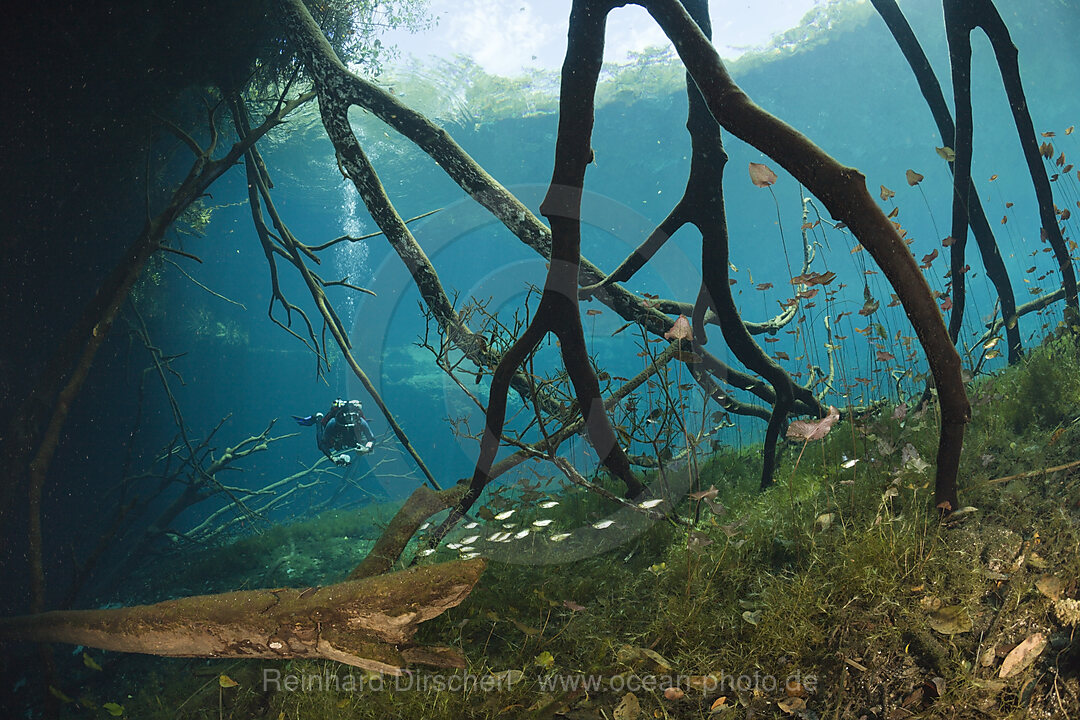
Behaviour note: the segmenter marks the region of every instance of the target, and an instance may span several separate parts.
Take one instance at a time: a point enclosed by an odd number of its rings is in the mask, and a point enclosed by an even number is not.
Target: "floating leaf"
[[[929,615],[929,624],[936,631],[942,634],[950,635],[968,632],[974,627],[972,621],[966,610],[962,606],[941,607]]]
[[[1006,678],[1018,674],[1032,664],[1043,651],[1047,644],[1047,636],[1042,633],[1035,633],[1011,650],[1005,658],[999,671],[999,678]]]
[[[880,303],[873,298],[867,286],[864,290],[864,305],[859,311],[859,315],[866,317],[876,312],[880,308]]]
[[[953,149],[947,146],[943,147],[935,147],[935,150],[938,155],[948,162],[953,162],[955,159],[955,153]]]
[[[786,437],[794,439],[801,439],[807,442],[814,440],[820,440],[824,438],[839,419],[839,412],[836,407],[829,405],[827,417],[815,422],[810,422],[799,420],[794,421],[788,426]]]
[[[711,485],[709,489],[693,493],[690,493],[688,497],[695,500],[710,499],[714,499],[719,492],[715,485]]]
[[[695,553],[699,553],[705,548],[713,543],[712,539],[703,533],[695,530],[691,530],[688,535],[687,546],[689,551]]]
[[[887,201],[895,196],[895,192],[889,189],[885,185],[880,185],[880,196],[883,201]]]
[[[791,284],[804,284],[809,286],[822,285],[826,285],[832,282],[836,276],[835,272],[829,271],[825,273],[810,272],[796,276],[791,279]]]
[[[571,600],[564,600],[563,605],[569,609],[574,612],[578,612],[583,611],[587,608]]]
[[[681,688],[672,686],[664,689],[664,697],[669,700],[678,700],[683,698],[685,694]]]
[[[596,316],[602,314],[602,311],[597,309],[589,309],[585,312],[587,316]]]
[[[676,339],[685,340],[692,340],[692,330],[688,320],[684,315],[680,314],[679,318],[675,321],[672,327],[664,335],[665,339],[672,340]]]
[[[757,187],[768,187],[774,184],[777,179],[777,175],[769,168],[763,164],[750,162],[749,165],[749,173],[752,183]]]
[[[914,186],[920,183],[924,179],[923,175],[918,173],[911,169],[906,170],[906,178],[909,186]]]
[[[228,676],[224,674],[220,674],[218,679],[220,688],[228,688],[235,687],[239,685],[239,683]]]
[[[98,671],[102,671],[102,667],[87,653],[83,651],[82,656],[83,664],[88,668],[92,670]]]
[[[124,714],[124,709],[122,705],[114,702],[107,702],[102,705],[102,708],[111,715],[118,718]]]

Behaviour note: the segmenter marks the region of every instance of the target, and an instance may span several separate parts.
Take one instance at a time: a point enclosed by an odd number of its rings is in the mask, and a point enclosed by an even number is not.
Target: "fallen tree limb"
[[[1040,476],[1069,469],[1075,467],[1080,466],[1080,460],[1071,462],[1052,467],[1048,467],[997,478],[985,480],[982,484],[1000,484],[1008,482],[1012,480]]]
[[[382,574],[388,571],[398,559],[423,522],[440,511],[445,510],[458,503],[468,487],[462,484],[458,484],[437,493],[424,485],[419,486],[407,499],[401,509],[397,512],[365,558],[349,575],[349,580],[357,580]]]
[[[409,661],[445,667],[464,667],[464,658],[454,650],[411,644],[418,625],[458,605],[471,592],[486,564],[481,558],[429,566],[317,588],[299,589],[265,589],[181,598],[150,605],[101,610],[56,611],[0,620],[0,641],[62,642],[116,651],[179,657],[288,659],[315,658],[331,660],[377,672],[399,675]]]

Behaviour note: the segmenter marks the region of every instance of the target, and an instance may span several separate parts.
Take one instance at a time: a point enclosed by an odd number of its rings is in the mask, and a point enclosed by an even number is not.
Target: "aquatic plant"
[[[516,508],[476,508],[486,493],[494,505],[514,502],[492,486],[494,480],[509,469],[535,460],[551,464],[565,477],[560,488],[581,488],[597,505],[580,502],[575,512],[596,507],[620,509],[651,520],[662,519],[679,530],[680,543],[667,549],[667,559],[649,566],[649,575],[642,574],[637,584],[652,583],[679,612],[664,615],[660,642],[679,628],[678,615],[697,617],[705,600],[720,592],[714,579],[722,567],[738,578],[737,558],[745,578],[752,572],[741,563],[779,569],[775,578],[757,575],[736,590],[747,592],[743,613],[708,619],[719,633],[732,619],[744,634],[755,632],[746,626],[771,628],[770,640],[782,645],[779,628],[789,613],[797,613],[799,606],[784,606],[785,613],[772,618],[766,602],[781,594],[783,582],[790,580],[797,600],[811,593],[814,579],[788,547],[826,545],[843,529],[844,559],[861,560],[860,549],[846,543],[856,536],[884,555],[892,592],[922,577],[935,577],[926,546],[942,539],[928,530],[940,514],[960,524],[974,511],[959,504],[956,479],[963,461],[962,443],[969,410],[957,347],[964,306],[964,240],[968,226],[978,225],[967,208],[972,186],[968,170],[971,154],[967,99],[962,83],[956,83],[957,125],[951,140],[943,131],[941,156],[956,169],[954,210],[950,248],[951,283],[947,291],[931,291],[924,274],[938,253],[937,248],[919,264],[907,249],[902,228],[878,206],[858,171],[838,163],[805,137],[753,104],[732,80],[708,42],[709,20],[705,3],[643,0],[643,4],[675,41],[692,82],[688,83],[691,172],[683,194],[666,217],[634,252],[608,276],[581,253],[581,203],[586,169],[595,159],[590,136],[601,67],[597,59],[602,43],[600,29],[609,4],[584,0],[575,3],[560,101],[559,134],[555,146],[555,171],[540,213],[548,219],[550,230],[517,199],[496,182],[440,128],[379,85],[347,69],[304,4],[296,0],[281,0],[279,6],[290,44],[303,62],[305,78],[316,89],[298,94],[292,89],[301,72],[299,66],[279,67],[257,81],[276,91],[269,103],[238,94],[224,98],[238,140],[222,158],[215,159],[219,131],[214,109],[209,114],[209,143],[201,143],[174,123],[170,129],[195,157],[190,172],[161,213],[153,217],[77,332],[86,340],[71,375],[60,372],[47,378],[45,396],[56,400],[47,428],[34,407],[21,414],[31,438],[12,460],[29,479],[34,610],[42,609],[44,579],[40,520],[42,487],[68,408],[100,342],[98,336],[107,332],[124,297],[130,292],[134,278],[158,250],[192,257],[165,242],[165,230],[188,213],[191,224],[204,226],[210,218],[194,204],[226,169],[243,157],[252,223],[266,259],[271,284],[270,319],[312,352],[317,378],[330,371],[331,346],[336,348],[352,372],[374,399],[398,441],[434,490],[422,486],[407,501],[382,534],[364,562],[352,569],[352,578],[368,578],[386,573],[405,557],[410,547],[419,550],[412,560],[433,555],[468,513],[486,510],[493,520],[507,521]],[[787,304],[779,317],[758,326],[744,321],[734,295],[723,194],[723,172],[727,157],[720,135],[721,126],[765,152],[820,199],[828,211],[851,230],[858,244],[875,258],[895,291],[894,303],[904,304],[934,379],[934,388],[927,384],[910,428],[888,428],[894,435],[878,447],[889,477],[876,476],[864,502],[870,513],[860,519],[853,478],[850,512],[833,525],[840,512],[831,471],[825,471],[825,446],[823,442],[823,472],[819,478],[802,472],[801,488],[796,481],[803,452],[810,440],[824,439],[823,422],[835,423],[840,414],[830,406],[827,416],[813,376],[805,386],[779,362],[780,353],[768,354],[755,337],[775,331],[796,317]],[[359,193],[380,230],[409,271],[424,304],[423,311],[435,328],[437,340],[424,339],[437,364],[486,415],[483,429],[459,427],[460,436],[475,438],[480,446],[472,475],[444,490],[353,354],[351,341],[326,289],[336,287],[362,293],[371,292],[345,279],[326,279],[316,271],[320,252],[336,244],[361,240],[347,235],[320,245],[308,243],[292,230],[274,201],[270,171],[256,143],[317,93],[324,127],[334,147],[340,172]],[[536,307],[509,321],[477,304],[458,305],[444,289],[434,266],[394,206],[348,119],[352,104],[368,110],[423,149],[460,186],[532,249],[550,259],[546,282]],[[682,492],[669,492],[669,480],[678,474],[669,467],[679,453],[690,461],[688,490],[697,489],[707,476],[698,466],[698,447],[704,442],[705,404],[714,399],[727,414],[741,414],[767,420],[760,460],[759,488],[770,486],[778,461],[789,459],[793,450],[781,441],[786,427],[804,440],[793,467],[788,489],[792,520],[791,537],[780,539],[762,511],[755,538],[732,539],[744,532],[735,522],[721,527],[712,515],[702,524],[697,502],[691,519],[675,509]],[[632,292],[620,285],[634,276],[677,229],[692,224],[702,236],[702,287],[693,305]],[[641,332],[643,367],[637,377],[616,379],[589,354],[595,338],[585,338],[580,302],[586,298],[603,302]],[[206,466],[206,442],[192,444],[181,421],[177,423],[187,450],[180,448],[186,470],[170,479],[180,478],[186,487],[168,508],[160,528],[168,525],[180,510],[209,493],[232,494],[214,478],[226,463],[215,461]],[[1053,226],[1045,232],[1062,270],[1067,335],[1076,310],[1076,291],[1068,251],[1056,219],[1068,220],[1047,195],[1049,184],[1041,165],[1030,168],[1044,223]],[[966,9],[947,4],[946,22],[954,47],[954,74],[963,75],[967,71],[963,35],[978,26],[988,27],[995,45],[1008,41],[993,5],[984,2]],[[586,606],[569,597],[561,605],[572,613],[560,631],[543,640],[552,605],[539,628],[517,617],[497,617],[526,636],[514,649],[521,656],[527,647],[533,665],[547,669],[562,661],[563,653],[547,649]],[[804,265],[801,274],[790,278],[796,290],[792,303],[810,299],[836,275],[811,271],[806,230],[815,224],[803,222]],[[587,477],[559,449],[575,435],[586,435],[603,469]],[[889,340],[890,332],[872,319],[885,297],[864,280],[861,316],[867,318],[862,333],[880,343]],[[785,638],[793,654],[825,639],[812,607]],[[1074,409],[1071,391],[1059,402],[1031,414],[1016,413],[1021,423],[1064,426]],[[1014,68],[1006,64],[1008,92],[1014,99],[1023,147],[1030,163],[1034,140]],[[929,633],[914,631],[914,645],[922,663],[945,675],[947,651]],[[1021,347],[1015,321],[1022,313],[1009,293],[999,290],[1010,360],[1017,360]],[[706,346],[708,325],[718,325],[727,347],[753,374],[738,373],[719,360]],[[937,513],[917,501],[930,465],[921,458],[935,435],[938,444],[934,496]],[[698,383],[702,406],[699,428],[692,428],[683,397],[682,364]],[[312,313],[289,300],[278,273],[287,268],[295,270],[316,311]],[[659,651],[630,647],[630,651],[614,651],[615,662],[635,669],[646,662],[672,667]],[[534,363],[544,341],[554,335],[563,366],[545,376],[535,372]],[[862,408],[849,403],[844,415],[851,428],[853,455],[857,431],[867,436],[866,419],[880,410],[880,404],[867,403]],[[1047,370],[1041,379],[1020,376],[1015,393],[1020,397],[1044,393],[1052,380],[1066,386],[1066,379]],[[540,533],[527,528],[512,535],[530,547],[567,540],[569,533]],[[523,399],[523,415],[532,412],[523,430],[507,425],[511,389]],[[870,587],[876,578],[845,566],[828,571],[843,581]],[[270,441],[269,429],[227,450],[234,459]],[[751,177],[755,185],[769,188],[779,177],[763,164],[751,164]],[[466,367],[475,374],[475,385],[491,380],[486,401],[469,392],[461,378]],[[391,672],[399,670],[410,657],[390,653],[368,664]],[[952,634],[961,634],[963,612],[954,611],[937,618]],[[164,377],[171,370],[170,359],[147,341],[157,372]],[[728,394],[729,386],[759,398],[766,407],[744,403]],[[448,511],[422,541],[425,547],[419,549],[414,538],[436,515]],[[790,414],[827,417],[815,425],[788,424]],[[213,333],[226,339],[241,340],[242,333],[219,322]],[[700,490],[691,496],[721,516],[722,506]],[[194,643],[200,653],[221,655],[222,650],[202,637]],[[604,531],[617,521],[581,516],[593,530]],[[873,355],[875,362],[888,363],[897,358],[880,344]],[[520,496],[541,494],[540,484],[520,483]],[[180,603],[166,608],[188,624],[187,606]],[[508,444],[517,450],[512,456],[496,463],[497,452]],[[981,237],[980,244],[986,257],[993,257],[992,238]],[[651,445],[651,459],[630,452],[633,446]],[[265,122],[252,128],[251,113],[264,109]],[[971,589],[941,582],[952,591],[971,597]],[[647,343],[662,340],[671,342],[657,354]],[[669,362],[679,362],[673,374],[677,392],[671,392]],[[901,508],[902,488],[911,492],[902,496],[912,510],[907,518]],[[30,623],[39,637],[48,637],[50,629]],[[529,518],[533,527],[545,527],[550,518]],[[243,510],[246,496],[230,498],[237,509]],[[288,596],[290,601],[307,599],[306,590]],[[880,198],[888,202],[893,193],[882,185]],[[124,612],[98,616],[104,621],[124,616]],[[870,529],[856,533],[857,522],[867,521]],[[1039,148],[1040,157],[1055,156],[1053,149]],[[804,222],[814,205],[803,202]],[[950,324],[946,329],[941,313],[951,311]],[[834,376],[831,368],[824,383],[827,392]],[[685,696],[673,692],[666,700],[681,701]],[[718,556],[707,555],[714,546],[722,546]],[[881,573],[882,563],[865,563]],[[824,503],[811,513],[808,507],[814,502]],[[112,625],[112,632],[123,637],[123,630]],[[1012,664],[1021,672],[1027,661]],[[625,698],[623,708],[638,706]],[[845,313],[826,315],[839,321]],[[673,329],[670,315],[680,316]],[[645,402],[637,390],[645,385]],[[869,386],[869,377],[854,379]],[[85,641],[86,634],[67,635]],[[979,342],[985,350],[992,338]],[[1034,358],[1033,367],[1047,361]],[[610,655],[611,643],[601,651]]]

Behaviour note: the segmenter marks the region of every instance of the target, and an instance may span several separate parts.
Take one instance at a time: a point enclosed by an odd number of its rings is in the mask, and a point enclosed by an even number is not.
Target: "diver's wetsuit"
[[[343,465],[351,463],[351,458],[345,451],[354,450],[363,453],[370,452],[374,442],[374,436],[366,420],[362,414],[362,406],[358,400],[349,401],[335,400],[328,413],[304,417],[293,416],[300,425],[315,425],[318,448],[335,464]]]

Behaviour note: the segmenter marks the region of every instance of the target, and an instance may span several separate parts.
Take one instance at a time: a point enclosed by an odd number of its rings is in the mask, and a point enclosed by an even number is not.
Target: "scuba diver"
[[[345,401],[337,398],[332,404],[328,412],[305,417],[293,416],[297,423],[303,426],[315,426],[318,448],[333,462],[339,466],[348,466],[353,458],[345,451],[354,451],[364,454],[371,452],[374,444],[374,436],[362,412],[362,403],[358,400]]]

